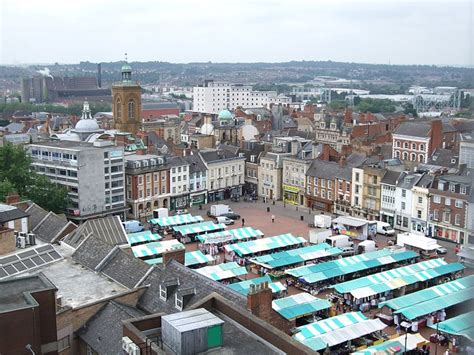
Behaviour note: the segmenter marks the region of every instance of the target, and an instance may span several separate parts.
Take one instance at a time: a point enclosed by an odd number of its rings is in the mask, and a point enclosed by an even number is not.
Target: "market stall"
[[[160,241],[162,238],[159,234],[153,233],[149,230],[148,230],[140,232],[132,233],[127,234],[126,238],[130,246],[134,246],[142,244],[146,244],[150,242]]]
[[[177,240],[171,239],[173,240],[168,240],[157,242],[152,242],[145,244],[138,245],[131,248],[134,256],[143,260],[151,259],[159,257],[163,255],[167,251],[172,251],[176,250],[185,249],[185,246]]]
[[[219,223],[217,224],[209,221],[207,222],[196,223],[191,225],[176,226],[172,228],[173,233],[176,238],[181,242],[186,244],[195,241],[198,236],[214,232],[224,231],[227,227],[226,225]]]
[[[414,350],[430,342],[418,333],[415,334],[411,334],[403,335],[394,338],[363,349],[358,350],[352,353],[354,355],[361,355],[384,354],[403,354],[409,351]]]
[[[206,253],[215,254],[222,249],[224,245],[239,242],[254,240],[262,237],[265,235],[259,230],[255,229],[251,227],[243,227],[241,228],[231,229],[219,232],[198,235],[197,238],[200,242],[199,246],[200,250]]]
[[[332,221],[333,229],[340,234],[349,236],[353,239],[361,240],[372,239],[376,236],[377,232],[377,226],[376,221],[371,221],[363,219],[353,217],[345,216],[339,216]]]
[[[204,254],[200,251],[193,251],[191,252],[186,252],[185,255],[185,266],[193,268],[194,267],[201,267],[209,263],[214,261],[215,259],[213,256]],[[158,257],[158,258],[149,259],[145,260],[146,263],[151,264],[156,264],[164,262],[162,257]]]
[[[240,267],[237,263],[233,262],[228,262],[230,263],[225,263],[211,266],[207,266],[202,268],[196,269],[197,272],[213,280],[218,281],[222,281],[225,283],[230,283],[239,279],[239,276],[246,275],[247,271],[245,267]]]
[[[172,228],[172,227],[190,224],[202,222],[203,218],[200,216],[193,216],[190,214],[183,214],[181,215],[177,215],[169,217],[154,218],[149,220],[149,222],[151,225],[159,230],[167,230]]]
[[[270,277],[267,275],[262,277],[252,279],[239,282],[229,285],[229,287],[238,292],[246,296],[249,293],[251,285],[258,285],[267,282],[273,293],[274,297],[277,297],[282,294],[287,292],[287,287],[280,282],[272,282]]]
[[[272,301],[272,309],[279,313],[283,317],[289,320],[296,320],[305,317],[314,315],[323,311],[327,311],[331,306],[330,302],[324,299],[317,298],[307,293],[298,294],[278,299]]]

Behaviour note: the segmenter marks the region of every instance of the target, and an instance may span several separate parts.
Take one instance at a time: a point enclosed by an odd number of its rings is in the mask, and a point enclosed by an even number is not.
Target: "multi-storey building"
[[[472,203],[473,188],[474,184],[471,170],[468,174],[462,175],[443,175],[435,177],[430,189],[428,233],[431,236],[443,239],[447,239],[462,244],[468,244],[468,235],[473,233],[468,228],[473,222],[468,220],[472,217],[472,212],[469,211],[469,207]]]
[[[181,144],[181,129],[180,120],[176,117],[168,117],[165,119],[153,119],[145,120],[141,123],[141,127],[143,131],[147,132],[154,131],[157,135],[159,137],[163,139],[167,142],[171,140],[175,144]]]
[[[352,215],[371,220],[380,220],[381,198],[381,182],[387,170],[379,167],[377,163],[374,165],[368,165],[361,167],[353,168],[352,173],[352,194],[351,199],[352,211]]]
[[[207,169],[199,154],[192,152],[192,154],[187,156],[183,157],[189,164],[189,204],[190,206],[206,204],[207,202]]]
[[[459,164],[466,164],[467,169],[474,169],[474,133],[465,133],[460,135],[459,152]]]
[[[306,201],[308,207],[319,209],[327,212],[336,213],[344,214],[348,213],[351,199],[351,189],[352,167],[347,165],[347,159],[343,155],[339,162],[328,161],[317,159],[313,161],[306,174]]]
[[[393,227],[395,227],[395,220],[396,206],[395,208],[396,187],[398,183],[399,176],[403,173],[396,171],[388,170],[384,176],[381,182],[381,201],[380,220],[388,223]]]
[[[189,205],[189,164],[186,160],[181,157],[172,157],[168,159],[168,164],[170,168],[170,191],[171,195],[170,202],[170,209],[172,210],[181,209]]]
[[[423,174],[415,173],[408,173],[403,172],[398,178],[395,193],[395,224],[394,228],[404,231],[409,231],[411,228],[412,206],[413,198],[412,189],[418,182],[422,178]]]
[[[344,125],[344,120],[342,116],[329,116],[324,113],[320,115],[315,115],[314,125],[315,141],[322,144],[327,144],[341,153],[342,147],[350,144],[350,128]]]
[[[228,109],[232,110],[239,106],[242,107],[261,107],[266,106],[271,103],[280,103],[287,104],[291,102],[290,98],[283,95],[279,95],[274,91],[253,91],[252,86],[239,84],[231,84],[227,82],[221,82],[210,80],[206,80],[204,84],[193,88],[193,110],[197,112],[214,113],[218,113],[224,109]]]
[[[427,224],[428,220],[429,202],[430,197],[429,194],[429,189],[435,176],[428,174],[424,174],[422,178],[413,186],[412,191],[411,231],[421,232],[427,234],[428,232]]]
[[[282,186],[283,194],[283,199],[285,203],[296,205],[305,206],[306,177],[306,174],[312,162],[311,159],[302,158],[298,155],[295,156],[287,157],[283,157],[283,167],[282,178],[283,182]]]
[[[161,207],[169,208],[170,203],[170,169],[166,162],[166,160],[163,156],[153,155],[140,155],[134,154],[125,156],[126,192],[126,199],[129,216],[137,219],[152,215],[152,210]]]
[[[441,121],[437,120],[429,122],[414,122],[412,121],[402,122],[394,132],[393,134],[392,149],[392,157],[397,158],[405,162],[410,162],[411,164],[422,163],[427,163],[430,157],[436,149],[442,146],[443,133],[442,130],[443,129]]]
[[[282,199],[282,180],[283,158],[290,156],[290,153],[283,153],[265,152],[260,158],[258,170],[258,189],[257,191],[258,195],[272,200],[278,200]]]
[[[208,194],[208,201],[210,202],[228,199],[233,196],[242,196],[242,188],[244,183],[245,157],[243,154],[234,153],[230,151],[222,149],[207,149],[199,152],[199,154],[207,168]]]
[[[53,141],[49,142],[32,144],[27,147],[32,159],[32,168],[38,173],[46,176],[53,182],[65,186],[68,190],[71,201],[71,207],[66,212],[69,218],[76,221],[80,221],[89,218],[115,214],[122,214],[128,209],[125,205],[125,191],[124,152],[123,147],[115,146],[111,141],[98,141],[91,143],[68,141]]]

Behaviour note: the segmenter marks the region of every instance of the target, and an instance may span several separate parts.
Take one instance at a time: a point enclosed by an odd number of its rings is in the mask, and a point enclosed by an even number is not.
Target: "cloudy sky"
[[[389,1],[381,0],[197,0],[55,0],[1,0],[0,5],[0,64],[38,63],[76,63],[80,61],[115,61],[123,59],[123,53],[128,52],[130,61],[143,61],[154,60],[185,63],[198,61],[227,62],[251,62],[260,61],[273,62],[295,60],[325,60],[376,63],[406,64],[473,65],[473,43],[474,39],[473,18],[474,0],[433,1],[427,0],[408,1],[404,0]]]

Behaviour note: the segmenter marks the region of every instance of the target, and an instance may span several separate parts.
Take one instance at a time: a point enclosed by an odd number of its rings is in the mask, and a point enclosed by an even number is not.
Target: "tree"
[[[5,201],[9,193],[11,193],[15,192],[15,188],[13,184],[7,179],[6,179],[0,182],[0,201]]]
[[[341,110],[346,108],[347,106],[347,102],[343,100],[333,100],[328,104],[329,108],[336,110]]]
[[[359,112],[384,113],[389,112],[394,112],[396,108],[392,101],[388,99],[380,99],[364,98],[366,99],[361,99],[360,103],[356,107]]]
[[[31,159],[22,146],[15,146],[9,143],[0,148],[0,197],[9,192],[17,191],[21,197],[30,199],[45,209],[55,212],[62,213],[69,206],[68,190],[63,186],[52,183],[48,178],[31,170]]]
[[[414,117],[417,117],[417,112],[412,103],[408,102],[403,105],[404,109],[404,113],[406,114],[410,114]]]

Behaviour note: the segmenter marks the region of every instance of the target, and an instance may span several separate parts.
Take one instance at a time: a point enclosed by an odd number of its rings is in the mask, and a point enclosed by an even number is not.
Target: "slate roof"
[[[135,287],[138,283],[152,267],[143,261],[120,249],[116,249],[118,250],[108,258],[100,269],[101,273],[124,286],[131,289]]]
[[[114,301],[110,301],[89,320],[83,328],[78,331],[79,337],[99,354],[122,354],[122,321],[128,319],[141,317],[146,314],[137,309]]]
[[[429,137],[431,129],[431,125],[429,123],[425,122],[403,122],[395,129],[394,134],[395,134],[418,137]]]
[[[57,215],[53,212],[49,212],[43,220],[32,230],[36,235],[36,237],[46,242],[54,242],[59,236],[61,232],[65,229],[68,224],[74,224],[68,221],[64,215]]]
[[[429,174],[424,174],[422,178],[417,182],[416,186],[427,188],[429,188],[434,179],[434,176]]]
[[[167,301],[161,300],[159,290],[160,284],[169,279],[178,278],[180,284],[175,292],[178,292],[183,289],[195,288],[196,293],[188,302],[185,306],[186,308],[199,301],[213,292],[217,292],[229,301],[240,307],[245,308],[247,302],[246,297],[233,290],[186,267],[175,260],[171,260],[167,265],[155,265],[154,270],[142,281],[141,286],[150,285],[138,302],[139,307],[150,313],[164,312],[169,313],[174,313],[178,311],[175,307],[175,299],[174,295],[168,295]]]
[[[188,163],[189,165],[189,173],[192,174],[198,172],[205,172],[207,169],[203,161],[197,152],[194,153],[194,154],[183,157]]]
[[[184,166],[188,164],[188,163],[183,157],[175,156],[171,156],[167,161],[168,166],[173,167],[180,166]]]
[[[432,165],[453,168],[457,167],[458,165],[459,158],[457,152],[453,151],[454,150],[440,149],[436,149],[435,151],[430,158],[427,164]],[[454,159],[454,162],[452,162],[452,159]]]
[[[119,216],[107,216],[109,217],[90,219],[82,224],[74,231],[67,236],[63,241],[67,244],[76,249],[80,243],[91,234],[96,238],[100,239],[105,242],[112,245],[123,244],[127,243],[126,233],[123,227]]]
[[[93,236],[91,236],[83,241],[72,255],[73,260],[87,267],[93,271],[101,261],[111,252],[114,247],[112,245],[108,244]]]
[[[24,128],[24,124],[20,123],[13,122],[4,127],[0,127],[0,131],[4,131],[8,130],[10,132],[15,133],[22,132]]]
[[[402,179],[402,175],[400,178],[397,186],[401,188],[410,190],[412,187],[416,185],[419,180],[420,180],[421,176],[420,174],[405,174],[405,172]]]
[[[315,159],[312,163],[307,172],[306,175],[309,176],[332,180],[335,178],[340,178],[346,180],[351,180],[352,174],[352,167],[346,165],[345,167],[341,167],[338,162],[327,161]]]
[[[29,216],[29,214],[16,207],[4,204],[0,204],[0,223],[4,223],[9,221],[13,221],[19,219],[24,218]]]
[[[397,171],[388,170],[387,172],[382,179],[381,182],[383,184],[389,185],[396,186],[398,180],[402,173]]]
[[[223,150],[209,149],[207,150],[201,150],[199,153],[204,161],[207,163],[211,163],[224,160],[227,159],[234,159],[238,158],[238,155],[226,150]]]
[[[37,227],[40,222],[45,218],[48,213],[49,212],[45,210],[33,202],[32,204],[24,211],[30,215],[29,222],[29,226],[30,230],[32,230]]]

